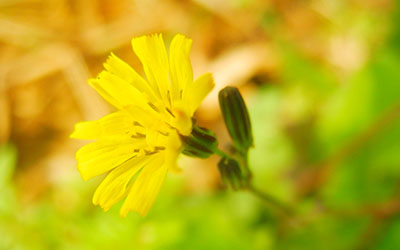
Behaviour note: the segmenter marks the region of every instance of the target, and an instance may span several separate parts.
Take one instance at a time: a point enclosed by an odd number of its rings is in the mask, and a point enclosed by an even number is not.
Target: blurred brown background
[[[273,77],[277,66],[277,62],[270,45],[267,32],[260,27],[259,23],[265,9],[282,5],[274,2],[258,1],[243,7],[240,1],[133,1],[129,0],[115,1],[108,0],[94,1],[41,1],[37,0],[19,1],[2,0],[0,4],[0,48],[1,124],[0,137],[2,142],[12,141],[17,145],[19,153],[18,179],[25,188],[23,194],[29,196],[37,195],[46,186],[52,172],[56,174],[61,171],[70,171],[77,142],[68,138],[76,121],[97,119],[110,111],[110,107],[86,84],[88,78],[96,76],[102,69],[102,64],[112,51],[132,65],[137,71],[141,72],[141,66],[131,49],[130,41],[132,37],[156,32],[164,34],[164,39],[167,44],[175,33],[183,33],[193,39],[192,60],[194,71],[197,76],[206,71],[213,72],[217,85],[215,91],[207,100],[199,114],[199,119],[214,122],[219,118],[216,96],[217,90],[227,84],[239,85],[258,77]],[[318,22],[318,18],[308,10],[300,10],[305,16],[316,20],[300,20],[304,22]]]
[[[228,140],[218,109],[217,92],[226,85],[238,85],[249,105],[257,140],[252,159],[256,175],[261,176],[257,183],[287,201],[297,202],[301,208],[311,208],[311,221],[327,225],[337,219],[336,217],[325,217],[314,211],[323,211],[318,195],[314,207],[307,198],[327,183],[328,205],[335,197],[352,200],[357,194],[346,196],[346,192],[331,197],[332,190],[357,190],[361,184],[339,189],[340,181],[335,182],[337,169],[344,169],[341,165],[364,166],[369,159],[346,163],[353,154],[374,155],[366,149],[372,139],[398,118],[397,106],[399,98],[396,72],[400,33],[399,30],[399,2],[390,0],[0,0],[0,144],[14,144],[17,152],[17,163],[11,179],[19,209],[13,208],[4,217],[0,211],[0,232],[10,225],[16,225],[9,242],[19,242],[29,220],[28,233],[44,227],[62,230],[60,242],[53,239],[58,236],[45,233],[41,241],[33,241],[39,249],[65,249],[78,246],[81,249],[87,239],[94,244],[95,235],[85,235],[82,240],[77,232],[94,224],[100,229],[102,220],[127,233],[119,248],[131,244],[130,235],[139,235],[134,243],[147,249],[160,249],[158,243],[166,239],[156,237],[157,227],[166,232],[175,229],[176,241],[168,249],[186,249],[188,242],[194,242],[194,249],[210,247],[213,238],[196,243],[198,236],[207,233],[207,228],[200,229],[193,239],[183,231],[184,221],[217,223],[227,235],[215,249],[232,249],[229,240],[248,233],[255,245],[237,245],[237,249],[323,249],[302,243],[300,236],[310,228],[306,227],[295,230],[293,245],[279,245],[283,228],[251,198],[239,198],[237,202],[220,196],[209,196],[206,207],[218,211],[229,204],[242,208],[237,213],[222,221],[194,217],[186,211],[187,218],[178,222],[177,217],[165,220],[166,215],[155,208],[157,220],[143,222],[135,217],[138,227],[126,229],[90,204],[90,197],[98,179],[88,184],[80,180],[73,155],[83,142],[68,138],[76,121],[97,119],[113,110],[87,85],[87,79],[95,77],[103,68],[102,64],[112,51],[143,75],[140,63],[132,51],[130,43],[132,37],[161,32],[167,45],[176,33],[182,33],[194,40],[191,56],[195,77],[205,72],[213,73],[216,83],[215,90],[205,100],[197,114],[199,123],[208,126],[216,132],[223,148]],[[181,186],[171,193],[183,194],[182,200],[199,204],[199,198],[187,198],[197,193],[219,193],[221,186],[215,165],[217,157],[206,161],[183,159],[185,167]],[[383,229],[373,229],[388,220],[374,217],[375,209],[350,238],[355,239],[347,248],[328,248],[325,250],[364,249]],[[371,183],[380,186],[399,172],[397,159],[390,162],[376,160],[374,163],[393,167],[370,175]],[[101,246],[103,250],[118,242],[119,236],[107,230],[101,232],[110,241]],[[347,222],[337,227],[337,236],[329,231],[320,241],[340,239],[341,228],[355,223]],[[389,209],[390,216],[397,216],[400,207],[397,198],[382,209]],[[381,209],[380,203],[393,194],[378,200],[374,195],[365,202]],[[392,141],[379,144],[382,152],[389,152]],[[234,230],[233,220],[241,221],[244,232]],[[356,204],[358,217],[363,209],[365,200]],[[41,216],[48,213],[55,217],[44,223]],[[169,214],[175,207],[164,200]],[[366,173],[359,169],[353,173],[356,176]],[[369,182],[362,182],[367,187],[376,188]],[[64,228],[64,223],[77,223]],[[70,219],[63,221],[60,217],[65,216]],[[393,157],[399,152],[393,149]],[[19,211],[24,215],[18,219]],[[2,246],[16,246],[10,243]]]

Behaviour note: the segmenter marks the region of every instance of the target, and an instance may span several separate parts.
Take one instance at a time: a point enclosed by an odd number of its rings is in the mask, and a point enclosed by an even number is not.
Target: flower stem
[[[242,185],[242,190],[250,191],[249,192],[265,202],[268,206],[274,209],[286,217],[291,217],[294,213],[294,209],[287,204],[277,199],[269,194],[264,192],[259,189],[254,187],[251,182],[252,174],[248,166],[248,162],[247,153],[245,154],[240,154],[240,162],[242,166],[242,171],[244,171],[243,176],[245,183],[243,187]],[[218,148],[214,149],[214,153],[218,155],[222,158],[233,159],[233,157]]]
[[[231,158],[229,155],[218,148],[214,150],[214,153],[218,155],[223,158]]]
[[[256,188],[251,184],[249,184],[246,190],[248,191],[262,200],[269,206],[273,208],[282,214],[288,217],[291,217],[294,213],[294,209],[287,204],[286,204],[272,196],[271,195],[264,192],[257,188]]]

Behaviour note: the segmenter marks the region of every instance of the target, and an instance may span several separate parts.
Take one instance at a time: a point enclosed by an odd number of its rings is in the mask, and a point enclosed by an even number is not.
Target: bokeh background
[[[0,0],[0,249],[202,249],[363,250],[367,249],[400,250],[400,1],[392,0],[93,0]],[[239,87],[248,104],[255,136],[255,146],[250,153],[250,162],[256,186],[294,207],[297,211],[296,220],[284,219],[278,212],[249,193],[226,190],[222,185],[216,166],[218,159],[198,160],[181,157],[180,162],[184,171],[180,174],[170,173],[154,206],[145,218],[133,213],[123,219],[119,217],[119,204],[106,213],[91,204],[91,196],[102,177],[84,182],[77,171],[74,153],[83,143],[68,138],[75,122],[99,118],[112,110],[86,83],[88,78],[97,75],[110,52],[114,52],[141,73],[141,66],[131,49],[130,41],[133,36],[161,32],[167,44],[175,33],[183,33],[194,40],[191,57],[195,75],[212,71],[216,81],[215,91],[208,97],[197,114],[199,122],[215,131],[223,148],[229,143],[218,108],[217,91],[228,84]]]

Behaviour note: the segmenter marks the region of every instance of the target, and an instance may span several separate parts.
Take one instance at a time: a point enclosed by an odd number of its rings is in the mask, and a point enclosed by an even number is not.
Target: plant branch
[[[288,205],[274,197],[269,194],[266,193],[257,188],[256,188],[251,184],[250,183],[246,189],[247,190],[254,195],[265,202],[267,205],[279,212],[283,215],[287,217],[290,217],[294,215],[294,209]]]
[[[231,158],[229,155],[218,148],[214,150],[214,153],[218,155],[222,158]]]

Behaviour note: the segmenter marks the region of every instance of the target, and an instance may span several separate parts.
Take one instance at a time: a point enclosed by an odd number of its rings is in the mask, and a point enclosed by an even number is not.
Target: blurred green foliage
[[[16,149],[11,145],[0,146],[0,249],[218,249],[222,249],[339,250],[365,249],[392,250],[400,249],[400,214],[378,209],[386,204],[391,209],[390,202],[399,196],[400,168],[400,1],[396,1],[387,36],[382,42],[374,47],[368,60],[360,69],[343,79],[332,72],[323,65],[302,54],[294,42],[282,38],[279,29],[280,21],[273,13],[266,15],[262,25],[275,35],[277,51],[282,58],[283,69],[278,78],[271,83],[265,83],[248,103],[256,146],[250,151],[250,164],[255,176],[255,185],[286,202],[294,203],[304,221],[292,225],[288,224],[260,201],[248,193],[217,191],[189,195],[184,192],[182,176],[169,175],[156,203],[147,217],[142,218],[133,213],[124,219],[119,218],[118,206],[105,213],[91,204],[91,196],[99,179],[85,183],[78,178],[67,179],[56,184],[48,195],[31,204],[20,204],[12,177],[16,162]],[[341,150],[332,173],[323,184],[296,202],[299,187],[294,180],[297,172],[322,167],[318,164]],[[372,15],[355,18],[357,31],[367,40],[371,38],[376,30],[365,27],[380,19]],[[247,1],[235,1],[240,5],[246,5]]]

